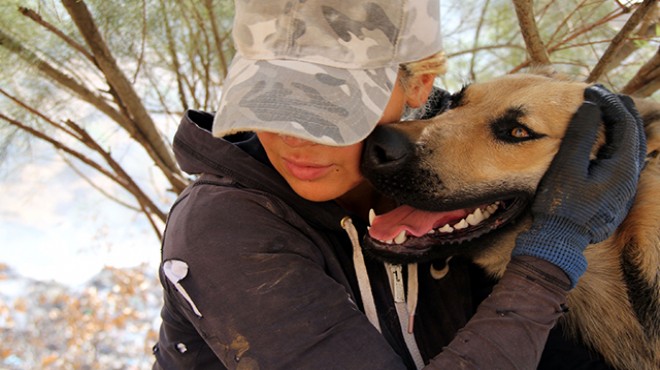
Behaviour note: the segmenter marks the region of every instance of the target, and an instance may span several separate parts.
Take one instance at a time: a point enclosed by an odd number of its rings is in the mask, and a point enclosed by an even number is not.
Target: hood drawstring
[[[385,263],[400,325],[405,343],[417,369],[422,369],[425,365],[413,334],[414,316],[418,300],[418,273],[417,264],[407,264],[408,274],[408,282],[407,297],[405,296],[403,283],[402,266]],[[353,260],[365,313],[370,322],[378,331],[382,332],[379,322],[371,287],[357,231],[349,217],[344,217],[341,221],[342,228],[347,232],[353,248]]]
[[[407,265],[408,269],[408,290],[407,297],[408,323],[408,332],[412,334],[414,329],[414,317],[418,301],[418,289],[419,285],[418,276],[418,267],[416,263]]]
[[[358,233],[354,226],[350,217],[346,216],[341,221],[342,228],[347,232],[353,248],[353,260],[359,287],[361,297],[366,316],[372,325],[380,332],[382,332],[379,321],[372,292],[370,281],[367,273],[361,246],[359,240]]]
[[[396,265],[385,263],[388,273],[390,285],[391,286],[402,335],[409,351],[415,363],[417,369],[421,369],[424,365],[420,352],[415,339],[413,330],[414,322],[414,316],[418,299],[418,283],[417,264],[411,264],[407,265],[408,275],[408,285],[407,298],[404,294],[404,290],[402,270],[402,265]]]

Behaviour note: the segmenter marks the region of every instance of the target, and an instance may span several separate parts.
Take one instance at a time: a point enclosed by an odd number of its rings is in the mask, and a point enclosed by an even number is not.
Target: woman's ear
[[[435,74],[423,74],[418,76],[418,83],[412,84],[411,83],[410,88],[407,94],[406,103],[409,107],[414,108],[418,108],[426,103],[432,90],[435,79]]]

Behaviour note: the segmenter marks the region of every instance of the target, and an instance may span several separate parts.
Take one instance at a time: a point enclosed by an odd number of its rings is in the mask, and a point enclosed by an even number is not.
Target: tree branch
[[[43,27],[57,36],[67,44],[77,51],[90,61],[95,65],[97,65],[93,55],[89,51],[84,48],[84,46],[69,37],[54,26],[48,22],[43,19],[39,14],[32,10],[28,8],[24,7],[19,7],[19,12],[25,16],[31,19]]]
[[[644,0],[642,4],[638,7],[612,41],[596,65],[592,70],[586,81],[589,82],[594,82],[598,80],[607,69],[607,67],[613,57],[623,45],[625,41],[645,16],[653,7],[657,7],[657,0]]]
[[[569,48],[565,45],[582,35],[583,35],[602,25],[606,24],[624,14],[621,10],[620,12],[608,15],[590,24],[585,25],[582,27],[574,31],[566,37],[555,44],[555,45],[547,47],[547,52],[549,56],[556,51],[560,49],[564,49]],[[512,69],[509,73],[514,73],[533,64],[533,60],[527,60]]]
[[[60,71],[38,56],[31,51],[25,48],[17,41],[12,37],[0,29],[0,45],[13,53],[17,55],[53,81],[59,84],[77,96],[95,107],[116,122],[132,136],[134,136],[134,129],[129,121],[119,112],[115,108],[111,106],[101,97],[74,79]]]
[[[481,30],[484,24],[485,19],[485,15],[490,4],[490,0],[485,0],[481,13],[480,17],[475,33],[473,45],[473,49],[477,49],[479,42]],[[469,71],[471,80],[476,82],[476,75],[474,69],[476,61],[477,53],[473,53],[470,62],[470,66]]]
[[[49,143],[55,147],[80,160],[84,163],[100,172],[125,189],[134,196],[138,203],[142,204],[141,208],[146,209],[149,218],[153,213],[164,222],[166,217],[165,212],[161,211],[156,205],[142,190],[132,179],[130,175],[123,169],[123,167],[112,158],[111,154],[102,148],[83,128],[72,121],[67,120],[64,126],[57,123],[36,109],[15,98],[2,89],[0,89],[0,94],[4,95],[30,113],[42,119],[50,125],[72,137],[87,147],[101,156],[114,172],[114,174],[108,171],[96,162],[90,159],[83,154],[71,148],[60,141],[15,120],[3,115],[0,118],[38,138]]]
[[[550,65],[550,60],[547,51],[542,40],[534,17],[533,2],[532,0],[513,0],[513,1],[524,41],[527,47],[527,51],[532,65]]]
[[[180,102],[184,111],[188,109],[189,105],[186,96],[182,79],[181,67],[176,50],[176,45],[169,22],[168,13],[164,1],[160,0],[163,24],[165,28],[165,34],[167,42],[167,49],[170,55],[172,65],[176,78],[178,93]]]
[[[225,38],[220,36],[219,28],[217,23],[217,19],[213,10],[213,0],[206,0],[205,5],[209,14],[210,21],[212,32],[216,46],[218,56],[222,70],[222,74],[223,78],[227,76],[228,70],[228,64],[222,49],[223,43],[224,45]]]
[[[120,103],[130,115],[137,134],[145,139],[143,145],[158,167],[162,168],[163,173],[168,179],[176,192],[182,191],[186,184],[177,166],[172,154],[139,97],[128,80],[119,67],[100,33],[86,4],[81,0],[61,0],[95,57],[101,71],[105,76],[108,83],[116,93]]]
[[[643,97],[647,97],[651,95],[660,88],[660,46],[659,48],[651,59],[645,63],[631,80],[621,89],[621,93],[631,95],[635,95]]]

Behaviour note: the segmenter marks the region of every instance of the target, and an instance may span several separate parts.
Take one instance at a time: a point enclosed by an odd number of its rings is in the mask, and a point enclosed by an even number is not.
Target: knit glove
[[[531,209],[533,220],[531,228],[518,236],[512,256],[525,255],[538,257],[557,265],[568,275],[573,288],[588,266],[583,253],[588,244],[600,242],[608,238],[625,218],[633,202],[646,153],[646,142],[642,121],[629,97],[613,94],[601,86],[597,85],[585,89],[585,101],[572,118],[558,152],[540,183]],[[606,144],[601,148],[593,161],[589,158],[601,121],[605,127]]]

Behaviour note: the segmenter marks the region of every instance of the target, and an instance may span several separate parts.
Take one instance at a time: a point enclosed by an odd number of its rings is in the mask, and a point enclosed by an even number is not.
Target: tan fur
[[[535,188],[558,149],[568,122],[582,102],[585,84],[554,79],[541,76],[520,74],[508,76],[489,82],[471,85],[467,90],[462,105],[424,123],[414,123],[400,127],[412,140],[434,150],[423,158],[423,163],[431,170],[442,175],[443,195],[459,197],[480,192],[492,191],[496,188]],[[562,320],[568,332],[600,352],[610,364],[619,369],[660,369],[660,248],[660,157],[651,155],[641,177],[635,202],[628,216],[614,235],[601,243],[589,246],[585,253],[588,263],[588,269],[568,296],[569,311]],[[487,124],[511,107],[519,107],[527,113],[522,119],[527,126],[548,137],[525,145],[503,145],[493,140]],[[527,228],[530,222],[528,218],[520,223],[516,230],[474,258],[475,262],[496,276],[501,276],[509,259],[517,233]],[[649,300],[641,323],[630,301],[622,265],[622,256],[629,256],[634,276],[655,292],[655,300]],[[643,116],[651,117],[650,112],[657,112],[655,122],[645,122],[649,154],[660,149],[660,104],[640,101],[636,104]]]

